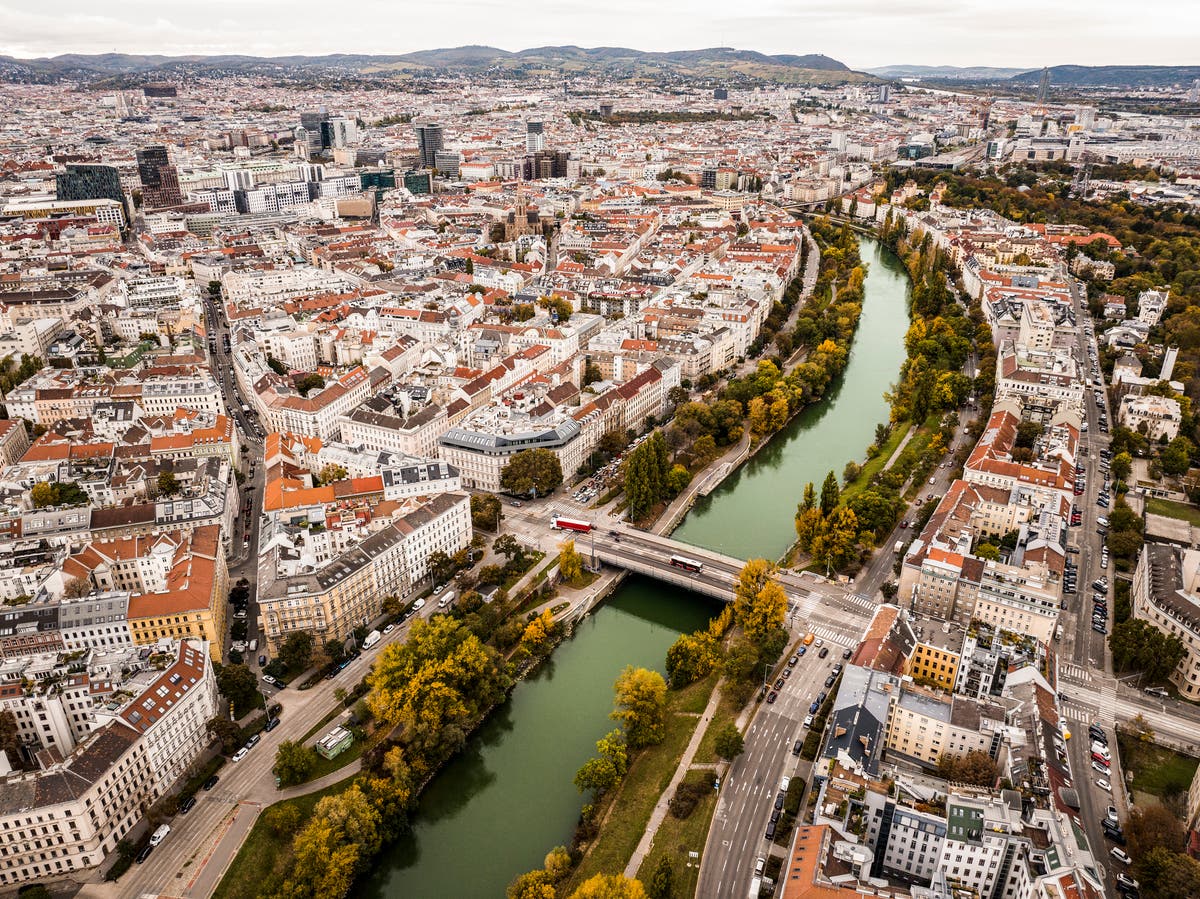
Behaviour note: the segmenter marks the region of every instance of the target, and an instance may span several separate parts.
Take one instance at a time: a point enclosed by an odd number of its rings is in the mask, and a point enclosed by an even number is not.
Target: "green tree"
[[[676,497],[689,485],[692,476],[684,466],[677,464],[672,466],[667,475],[665,486],[665,492],[667,497]]]
[[[294,836],[302,821],[300,810],[293,803],[284,803],[278,803],[267,808],[263,814],[263,821],[276,837]]]
[[[978,558],[993,561],[999,561],[1000,558],[999,549],[996,545],[989,542],[981,542],[975,546],[974,555]]]
[[[1140,894],[1157,899],[1193,899],[1200,894],[1200,863],[1186,855],[1158,846],[1142,857],[1135,857],[1134,870],[1140,882]]]
[[[1195,450],[1195,446],[1187,437],[1179,436],[1171,440],[1160,456],[1164,474],[1176,477],[1186,474],[1191,464],[1191,458]]]
[[[724,759],[731,761],[743,752],[745,747],[743,736],[733,720],[724,723],[715,734],[714,748],[717,755]]]
[[[650,899],[672,899],[674,892],[674,869],[670,858],[664,855],[659,860],[651,874],[650,880],[646,890]]]
[[[515,495],[546,495],[561,485],[563,481],[562,469],[558,457],[551,451],[541,448],[519,451],[502,469],[500,482],[502,491]]]
[[[20,749],[19,726],[14,714],[10,709],[0,710],[0,753],[7,753],[10,762],[17,759]]]
[[[1174,670],[1187,653],[1178,636],[1165,634],[1143,619],[1129,619],[1114,626],[1109,638],[1114,668],[1120,671],[1141,671],[1150,682],[1163,682]]]
[[[255,697],[258,692],[258,684],[255,676],[245,664],[224,665],[217,674],[217,684],[220,691],[230,703],[235,717],[239,718],[246,714],[255,703]]]
[[[314,646],[314,640],[312,634],[306,631],[292,631],[281,645],[278,655],[279,660],[292,672],[297,673],[306,670],[311,662]]]
[[[278,375],[286,377],[288,373],[288,369],[286,365],[272,355],[268,354],[267,359],[268,366]]]
[[[295,383],[296,390],[303,396],[307,397],[310,392],[314,390],[322,390],[325,386],[325,381],[323,377],[316,373],[309,373],[298,379]]]
[[[209,720],[206,727],[208,734],[220,743],[222,752],[226,754],[231,754],[237,750],[242,742],[242,732],[237,723],[224,716],[218,716]]]
[[[453,559],[443,551],[435,550],[427,559],[427,569],[431,578],[438,583],[444,583],[453,575],[456,567]]]
[[[573,585],[580,585],[583,581],[583,556],[576,550],[574,539],[568,539],[561,543],[558,561],[560,574],[565,581]]]
[[[650,438],[644,441],[630,453],[625,462],[624,487],[630,517],[634,520],[643,520],[656,505],[669,495],[670,487],[668,481],[671,470],[665,438],[661,431],[656,431]]]
[[[280,786],[291,786],[306,782],[312,774],[317,762],[315,750],[298,742],[285,740],[278,747],[272,771],[280,780]]]
[[[623,724],[629,746],[636,749],[661,742],[664,734],[664,724],[666,689],[665,681],[659,673],[650,669],[627,666],[614,684],[615,700],[615,710],[610,716]]]
[[[333,463],[329,463],[322,467],[318,479],[318,484],[322,487],[347,478],[347,471],[343,466]]]
[[[1125,481],[1128,479],[1132,469],[1132,457],[1129,452],[1118,452],[1112,459],[1110,467],[1110,472],[1113,478],[1118,481]]]
[[[156,484],[159,496],[172,496],[179,492],[180,486],[178,479],[172,471],[164,470],[158,474]]]
[[[820,510],[825,517],[829,516],[837,506],[840,498],[840,490],[835,472],[830,469],[823,483],[820,496]]]
[[[473,526],[477,529],[486,529],[494,532],[499,529],[502,511],[501,503],[498,497],[491,494],[478,493],[471,496],[470,502]]]
[[[583,764],[576,773],[573,782],[580,792],[591,792],[593,803],[620,783],[621,776],[609,760],[602,757],[593,757]]]

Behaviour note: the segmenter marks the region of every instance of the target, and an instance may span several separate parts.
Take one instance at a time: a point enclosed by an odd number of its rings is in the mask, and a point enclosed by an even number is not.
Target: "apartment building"
[[[138,686],[138,694],[115,714],[99,710],[66,751],[39,753],[40,771],[9,775],[0,782],[0,886],[46,881],[99,866],[137,824],[147,809],[182,777],[209,742],[207,723],[217,711],[217,693],[214,675],[204,643],[187,641],[163,646],[163,668]],[[106,688],[85,676],[68,679],[68,688],[85,691]],[[60,693],[53,704],[61,710],[70,708]],[[58,748],[40,739],[42,747]]]
[[[135,645],[152,645],[163,639],[193,638],[209,641],[215,661],[222,661],[228,600],[228,571],[219,525],[204,525],[187,532],[183,531],[91,541],[65,561],[64,576],[67,580],[82,578],[98,591],[129,591],[128,624]]]
[[[432,458],[438,456],[438,439],[448,428],[446,409],[437,403],[414,405],[411,401],[405,402],[409,394],[399,393],[396,398],[381,395],[370,398],[361,406],[351,411],[339,420],[342,438],[347,443],[358,444],[375,451],[397,452],[424,458]]]
[[[470,544],[472,533],[469,496],[463,493],[442,493],[422,502],[410,500],[394,513],[386,526],[360,541],[350,541],[344,551],[319,567],[315,557],[305,558],[296,552],[295,532],[279,524],[274,533],[265,534],[259,566],[259,624],[272,655],[292,631],[312,632],[319,645],[330,639],[345,640],[351,631],[378,618],[384,597],[405,594],[428,574],[428,557],[437,550],[452,555]]]
[[[1146,621],[1162,632],[1178,637],[1183,644],[1186,654],[1171,676],[1171,680],[1185,699],[1200,700],[1200,551],[1189,549],[1180,550],[1164,544],[1146,543],[1143,547],[1135,570],[1131,593],[1133,617]]]
[[[1149,394],[1149,395],[1127,395],[1122,398],[1118,410],[1118,421],[1123,426],[1143,434],[1153,441],[1163,438],[1170,440],[1178,436],[1182,420],[1181,408],[1179,402],[1173,398]]]
[[[936,766],[942,754],[963,755],[972,751],[983,751],[995,758],[1001,746],[1003,719],[1003,711],[965,697],[938,694],[917,686],[910,681],[904,681],[889,707],[886,735],[886,751],[931,768]]]

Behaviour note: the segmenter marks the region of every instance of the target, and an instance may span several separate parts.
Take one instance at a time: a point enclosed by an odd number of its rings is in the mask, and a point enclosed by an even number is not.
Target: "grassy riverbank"
[[[660,743],[642,750],[635,756],[620,786],[605,803],[600,813],[603,822],[599,834],[560,894],[568,895],[586,879],[598,873],[617,873],[623,870],[637,847],[656,804],[669,785],[685,749],[700,719],[699,714],[707,704],[720,675],[715,673],[681,690],[668,692],[664,739]]]

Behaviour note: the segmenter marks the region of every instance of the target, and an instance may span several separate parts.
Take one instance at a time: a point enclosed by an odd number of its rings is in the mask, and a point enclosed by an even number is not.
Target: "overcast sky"
[[[1058,64],[1194,64],[1200,61],[1200,14],[1194,0],[1008,0],[757,0],[746,5],[722,0],[513,0],[362,0],[342,5],[323,0],[120,0],[100,5],[91,0],[0,0],[0,54],[22,57],[49,56],[61,53],[248,54],[398,53],[465,44],[486,44],[510,50],[558,44],[625,46],[649,51],[727,46],[773,53],[824,53],[856,69],[899,63],[1033,67]]]

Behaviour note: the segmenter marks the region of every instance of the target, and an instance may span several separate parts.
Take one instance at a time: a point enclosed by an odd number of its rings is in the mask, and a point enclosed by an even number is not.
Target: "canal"
[[[361,892],[372,899],[455,896],[465,899],[498,899],[515,875],[540,866],[548,849],[568,843],[583,800],[571,782],[577,769],[594,753],[594,742],[611,729],[612,685],[623,666],[630,664],[663,670],[666,650],[679,634],[701,628],[719,608],[711,599],[632,576],[565,641],[535,676],[517,685],[510,700],[473,735],[465,748],[425,790],[413,819],[413,829],[382,855]],[[888,411],[881,395],[895,379],[903,359],[903,336],[907,328],[907,276],[898,261],[871,239],[861,240],[862,256],[869,265],[862,316],[845,373],[820,406],[799,415],[758,455],[690,513],[674,536],[737,556],[778,558],[793,540],[793,514],[806,480],[819,484],[831,467],[839,474],[846,461],[860,456]]]
[[[846,461],[859,461],[874,438],[875,425],[888,420],[889,411],[884,395],[896,380],[905,356],[903,339],[908,327],[909,278],[900,260],[876,240],[860,237],[860,254],[868,266],[862,314],[846,369],[820,403],[800,413],[758,453],[707,497],[699,500],[673,534],[674,538],[740,558],[762,557],[774,560],[783,555],[795,538],[794,515],[805,484],[811,481],[818,491],[829,469],[840,479]]]

